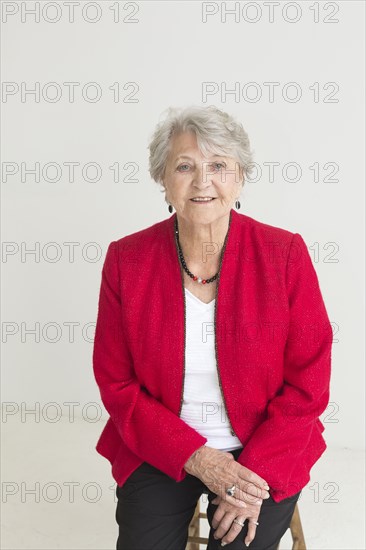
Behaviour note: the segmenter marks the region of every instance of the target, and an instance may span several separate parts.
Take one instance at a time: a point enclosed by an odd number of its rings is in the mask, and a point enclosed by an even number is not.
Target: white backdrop
[[[261,221],[300,233],[308,244],[334,331],[333,359],[330,406],[322,416],[327,444],[358,449],[364,448],[364,202],[364,83],[363,24],[365,8],[363,1],[333,2],[203,2],[101,2],[88,2],[2,2],[2,358],[2,400],[9,420],[35,408],[47,422],[56,414],[69,415],[72,402],[76,416],[83,416],[87,426],[102,408],[92,370],[92,345],[102,264],[108,243],[170,216],[158,185],[148,176],[148,140],[165,108],[192,104],[215,105],[238,117],[248,132],[257,165],[257,177],[244,186],[240,211]],[[106,417],[98,420],[101,431]],[[73,178],[70,163],[75,163]]]

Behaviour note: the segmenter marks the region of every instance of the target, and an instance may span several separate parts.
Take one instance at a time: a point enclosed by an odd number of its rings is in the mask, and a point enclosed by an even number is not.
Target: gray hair
[[[184,108],[176,108],[170,107],[166,110],[167,114],[166,118],[158,123],[152,137],[149,147],[149,171],[152,179],[158,183],[162,183],[165,171],[168,155],[170,151],[170,138],[175,134],[187,131],[193,132],[196,136],[198,148],[205,157],[211,154],[223,155],[235,158],[242,170],[245,178],[249,176],[253,169],[252,153],[248,136],[241,123],[225,112],[212,105],[208,106],[191,106]]]

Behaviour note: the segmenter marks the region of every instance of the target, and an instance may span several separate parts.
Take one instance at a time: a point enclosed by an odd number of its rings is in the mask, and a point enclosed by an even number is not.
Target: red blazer
[[[216,357],[221,389],[231,428],[244,447],[237,461],[261,476],[269,483],[272,498],[278,502],[300,491],[309,481],[311,468],[327,448],[322,434],[324,427],[318,417],[328,405],[331,368],[332,329],[319,287],[318,279],[302,235],[263,223],[231,209],[228,232],[223,247],[215,306]],[[110,243],[103,266],[93,353],[93,369],[103,403],[110,416],[96,445],[96,451],[110,461],[115,482],[122,486],[131,473],[145,460],[178,482],[186,476],[184,465],[193,452],[208,441],[179,417],[182,404],[185,361],[185,299],[183,277],[176,246],[174,226],[175,212],[167,219]]]

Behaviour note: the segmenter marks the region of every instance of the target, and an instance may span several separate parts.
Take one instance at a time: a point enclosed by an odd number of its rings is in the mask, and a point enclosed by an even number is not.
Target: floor
[[[56,421],[43,420],[44,414],[36,422],[30,415],[25,423],[14,415],[2,423],[2,467],[1,548],[5,550],[50,550],[54,549],[71,550],[114,550],[118,527],[115,522],[115,483],[110,473],[109,462],[95,452],[95,444],[105,420],[95,423],[86,420],[61,418]],[[311,482],[304,488],[299,503],[300,513],[308,550],[365,550],[365,461],[364,452],[345,448],[329,448],[313,469]],[[291,549],[291,539],[289,530],[281,541],[280,550]],[[207,535],[207,523],[201,521],[202,535]],[[201,509],[205,510],[206,494],[201,497]]]

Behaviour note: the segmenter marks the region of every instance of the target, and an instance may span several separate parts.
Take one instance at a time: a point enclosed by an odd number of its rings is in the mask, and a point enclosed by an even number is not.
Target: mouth
[[[205,203],[209,203],[214,201],[215,199],[216,201],[216,197],[194,197],[196,198],[191,198],[190,201],[200,204]]]

